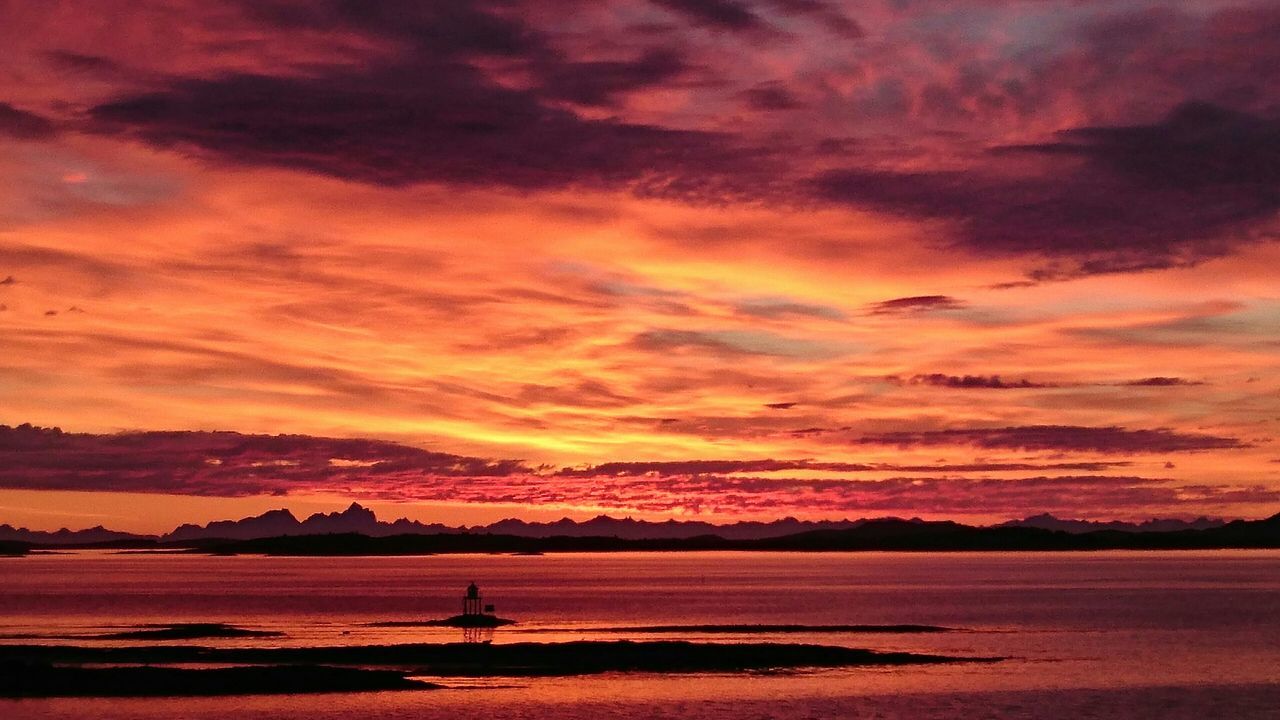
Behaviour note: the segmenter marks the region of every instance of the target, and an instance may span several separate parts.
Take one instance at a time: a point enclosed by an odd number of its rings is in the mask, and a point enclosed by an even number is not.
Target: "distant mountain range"
[[[1004,523],[999,527],[1030,527],[1076,534],[1107,530],[1125,532],[1175,532],[1185,530],[1200,530],[1221,527],[1227,524],[1226,520],[1202,517],[1189,521],[1173,519],[1153,519],[1138,523],[1115,521],[1094,521],[1061,519],[1046,513]]]
[[[209,539],[250,539],[268,537],[353,533],[374,537],[401,535],[468,534],[487,534],[537,538],[556,537],[615,537],[623,539],[678,539],[715,534],[728,539],[751,539],[781,536],[805,531],[855,527],[863,521],[802,521],[791,518],[770,522],[744,522],[722,525],[693,521],[640,521],[629,518],[619,519],[603,516],[580,522],[566,518],[544,523],[507,519],[483,526],[449,526],[441,524],[427,524],[402,518],[392,522],[379,521],[373,511],[354,503],[344,511],[325,514],[317,513],[300,522],[289,510],[277,510],[237,521],[217,521],[204,526],[184,525],[161,537],[161,541],[183,541]]]
[[[472,533],[496,534],[538,538],[555,537],[616,537],[622,539],[679,539],[712,535],[732,540],[770,538],[817,530],[834,530],[849,529],[863,524],[866,520],[802,521],[790,517],[768,522],[740,522],[718,525],[697,521],[682,521],[670,520],[659,522],[636,520],[629,518],[617,519],[603,515],[579,523],[568,518],[546,523],[530,523],[516,519],[503,520],[484,527],[471,529]]]
[[[218,539],[237,540],[332,534],[355,534],[373,537],[458,534],[497,535],[527,538],[569,537],[573,538],[600,537],[627,540],[678,540],[712,535],[727,540],[761,540],[815,532],[852,530],[874,520],[806,521],[789,517],[769,522],[741,522],[719,525],[698,521],[648,521],[602,516],[579,522],[567,518],[546,523],[507,519],[483,526],[451,526],[435,523],[427,524],[402,518],[391,522],[379,521],[374,512],[354,502],[342,512],[316,513],[301,521],[285,508],[238,520],[215,521],[205,525],[185,524],[162,536],[130,534],[97,527],[75,531],[64,529],[55,532],[33,531],[0,523],[0,541],[62,546],[117,543],[133,541],[188,542]],[[1131,533],[1158,533],[1219,528],[1227,524],[1225,520],[1202,518],[1193,521],[1152,519],[1141,523],[1107,522],[1061,519],[1047,513],[993,526],[999,528],[1030,528],[1075,534],[1108,531]],[[920,520],[897,521],[920,524]]]
[[[463,532],[463,528],[454,528],[439,524],[426,524],[402,518],[391,523],[379,521],[374,512],[353,502],[347,509],[341,512],[316,513],[300,521],[287,509],[272,510],[257,516],[236,520],[215,521],[203,526],[188,524],[182,525],[160,539],[164,541],[184,541],[214,538],[227,539],[250,539],[267,537],[353,533],[375,536],[384,536],[404,534],[433,534]]]
[[[360,534],[335,534],[277,537],[252,540],[212,540],[200,544],[198,551],[220,555],[253,554],[288,556],[380,556],[467,553],[500,553],[526,555],[561,552],[671,551],[788,551],[792,552],[869,551],[1012,551],[1152,550],[1280,548],[1280,514],[1264,520],[1236,520],[1217,527],[1161,532],[1134,532],[1111,530],[1071,533],[1034,527],[995,526],[977,527],[950,522],[891,519],[869,520],[855,527],[832,530],[816,530],[777,537],[732,540],[713,535],[671,539],[625,539],[614,537],[529,537],[483,533],[463,533],[374,537]]]
[[[0,524],[0,541],[27,543],[41,545],[71,545],[92,544],[145,539],[154,539],[156,536],[147,536],[109,530],[99,526],[82,530],[72,531],[64,528],[53,532],[29,530],[25,528],[16,528],[7,524]]]

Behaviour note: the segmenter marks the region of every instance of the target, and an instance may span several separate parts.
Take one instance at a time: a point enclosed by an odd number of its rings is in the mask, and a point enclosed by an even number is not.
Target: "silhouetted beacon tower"
[[[484,605],[477,585],[472,581],[468,587],[465,595],[463,599],[463,616],[478,616],[494,612],[494,605]]]

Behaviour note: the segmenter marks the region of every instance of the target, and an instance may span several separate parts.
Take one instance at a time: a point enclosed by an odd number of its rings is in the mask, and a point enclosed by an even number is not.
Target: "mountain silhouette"
[[[780,536],[820,529],[846,529],[859,526],[863,520],[821,521],[803,521],[789,517],[770,522],[742,522],[720,525],[697,521],[669,521],[653,522],[626,518],[618,519],[603,515],[581,522],[566,518],[549,522],[529,522],[517,519],[507,519],[483,526],[448,526],[441,524],[427,524],[402,518],[393,522],[378,521],[374,512],[353,502],[345,511],[330,513],[317,513],[300,522],[289,510],[277,510],[235,521],[216,521],[203,526],[187,524],[160,538],[164,541],[186,541],[212,539],[251,539],[269,537],[351,533],[375,537],[414,534],[491,534],[535,538],[560,537],[615,537],[623,539],[678,539],[714,534],[727,539],[754,539]]]
[[[1184,530],[1200,530],[1219,527],[1227,524],[1225,520],[1202,517],[1189,521],[1174,519],[1153,519],[1138,523],[1118,521],[1093,521],[1058,518],[1048,512],[1019,520],[1012,520],[998,525],[1002,527],[1029,527],[1077,534],[1105,530],[1128,532],[1172,532]]]
[[[803,521],[790,517],[768,522],[744,521],[722,525],[698,521],[682,521],[670,520],[658,522],[645,521],[628,518],[617,519],[606,515],[579,522],[567,518],[547,523],[532,523],[516,519],[505,519],[480,528],[472,528],[471,532],[541,538],[550,537],[615,537],[625,539],[675,539],[709,535],[714,535],[727,539],[752,539],[782,536],[806,531],[828,529],[849,529],[862,524],[865,520]]]
[[[260,515],[237,520],[215,521],[204,526],[185,524],[159,538],[163,541],[185,541],[215,538],[222,539],[251,539],[269,537],[355,533],[372,536],[382,536],[402,534],[434,534],[444,532],[461,532],[461,529],[437,524],[426,524],[402,519],[389,523],[379,521],[373,511],[354,502],[342,512],[316,513],[300,521],[287,509],[272,510]]]
[[[161,539],[168,540],[191,540],[212,537],[221,537],[229,539],[245,539],[300,534],[301,525],[292,512],[286,509],[268,511],[260,515],[236,520],[215,521],[203,526],[183,524]]]
[[[1280,514],[1269,519],[1252,521],[1237,520],[1218,527],[1162,532],[1131,532],[1108,530],[1074,533],[1031,527],[990,526],[978,527],[952,522],[891,519],[871,520],[849,529],[808,531],[779,537],[731,540],[711,534],[675,539],[626,539],[615,537],[534,537],[481,533],[462,533],[373,537],[357,534],[293,536],[237,541],[209,541],[200,549],[217,554],[257,554],[291,556],[385,556],[460,553],[516,553],[650,551],[800,551],[804,552],[891,551],[1030,551],[1173,550],[1248,548],[1280,548]]]
[[[142,539],[148,537],[125,532],[113,531],[100,526],[75,531],[63,528],[54,532],[29,530],[25,528],[17,528],[7,524],[0,524],[0,541],[8,541],[52,545],[90,544]]]
[[[765,540],[792,536],[840,532],[866,527],[867,533],[888,532],[906,533],[926,525],[939,532],[947,528],[974,528],[950,522],[929,522],[891,518],[825,521],[809,521],[788,517],[768,522],[744,521],[720,525],[699,521],[648,521],[602,515],[580,522],[568,518],[547,522],[531,522],[510,518],[480,526],[452,526],[400,518],[392,522],[380,521],[373,511],[353,501],[344,511],[313,514],[301,521],[284,507],[237,520],[216,520],[205,525],[183,524],[165,535],[142,535],[109,530],[100,526],[83,530],[35,531],[0,524],[0,540],[45,545],[85,545],[130,542],[186,542],[216,540],[253,540],[262,538],[341,534],[380,537],[407,535],[496,535],[523,538],[614,538],[622,540],[676,540],[712,536],[731,541]],[[1192,521],[1157,519],[1136,523],[1061,519],[1047,513],[995,525],[986,529],[1040,530],[1079,535],[1103,532],[1138,534],[1220,529],[1232,525],[1222,520],[1200,518]]]

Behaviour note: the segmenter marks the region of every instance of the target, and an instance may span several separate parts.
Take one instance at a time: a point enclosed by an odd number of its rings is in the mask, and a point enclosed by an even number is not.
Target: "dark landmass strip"
[[[252,630],[221,623],[180,623],[172,624],[140,625],[139,629],[108,633],[87,634],[83,633],[69,634],[25,633],[0,635],[0,639],[12,640],[17,639],[107,640],[184,640],[226,638],[271,638],[284,637],[283,632]]]
[[[462,677],[519,677],[579,675],[609,672],[723,672],[997,661],[1001,658],[971,658],[897,652],[882,652],[825,645],[768,643],[697,643],[685,641],[620,641],[484,644],[473,643],[419,644],[293,648],[205,648],[189,646],[109,647],[24,645],[0,646],[0,662],[67,664],[141,663],[154,664],[197,663],[240,665],[328,665],[395,668],[423,675]]]
[[[397,671],[302,665],[240,667],[205,669],[189,669],[154,667],[123,667],[95,668],[57,666],[45,663],[6,660],[0,663],[0,697],[16,698],[67,697],[138,697],[324,693],[396,690],[422,690],[438,688],[435,684],[412,680]]]
[[[566,518],[549,522],[530,522],[507,518],[484,526],[452,526],[436,523],[427,524],[402,518],[392,522],[380,521],[372,511],[354,502],[343,512],[316,513],[301,521],[284,507],[237,520],[214,521],[203,526],[185,523],[166,535],[142,535],[111,530],[99,526],[82,530],[35,531],[0,523],[0,541],[14,541],[48,546],[138,548],[194,546],[211,540],[219,542],[288,536],[353,533],[375,537],[403,535],[485,534],[543,538],[556,537],[611,537],[634,540],[681,539],[712,535],[729,540],[748,540],[780,537],[818,530],[848,530],[872,521],[866,520],[804,520],[788,517],[766,522],[746,521],[718,525],[702,521],[680,520],[650,521],[601,515],[581,522]],[[1110,530],[1130,532],[1164,532],[1225,526],[1225,520],[1200,517],[1194,520],[1152,519],[1140,523],[1063,519],[1045,513],[1003,523],[996,527],[1030,527],[1076,533]],[[536,550],[516,554],[539,554]]]
[[[957,523],[895,520],[868,521],[851,529],[811,531],[782,537],[735,541],[712,535],[689,538],[636,540],[613,537],[531,537],[483,534],[406,535],[374,537],[357,534],[290,536],[241,541],[207,542],[192,550],[224,554],[310,555],[319,556],[402,555],[469,553],[752,550],[761,551],[1036,551],[1222,549],[1280,548],[1280,514],[1261,521],[1234,521],[1219,527],[1167,532],[1131,532],[1112,530],[1074,533],[1029,527],[974,527]]]
[[[1117,521],[1094,521],[1058,518],[1048,512],[1018,520],[1010,520],[997,526],[1031,527],[1075,533],[1083,533],[1104,530],[1115,530],[1127,532],[1163,532],[1207,529],[1224,526],[1228,522],[1221,519],[1202,517],[1191,520],[1169,519],[1152,519],[1137,523]]]
[[[283,632],[252,630],[221,623],[182,623],[169,625],[152,625],[144,626],[140,629],[107,634],[98,636],[103,639],[136,640],[183,640],[217,638],[258,638],[283,637]]]
[[[646,634],[699,633],[739,634],[795,634],[814,633],[837,634],[845,633],[870,634],[919,634],[957,632],[954,628],[937,626],[908,624],[882,625],[849,624],[839,625],[766,624],[694,624],[688,625],[633,626],[574,628],[541,628],[524,631],[538,633],[623,633]]]
[[[367,624],[371,627],[444,627],[467,628],[491,628],[515,624],[516,621],[491,615],[456,615],[448,618],[419,621],[391,621]]]
[[[8,541],[0,541],[0,557],[21,557],[26,555],[30,552],[30,547],[27,543]]]

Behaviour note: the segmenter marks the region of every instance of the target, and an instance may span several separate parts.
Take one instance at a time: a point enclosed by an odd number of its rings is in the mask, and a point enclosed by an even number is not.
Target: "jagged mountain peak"
[[[400,518],[393,521],[380,521],[373,510],[353,501],[345,509],[327,513],[317,512],[300,521],[289,508],[279,508],[236,520],[213,521],[205,525],[184,524],[158,539],[165,541],[187,541],[209,539],[245,540],[270,537],[351,533],[373,536],[412,534],[498,534],[534,537],[566,536],[571,537],[602,536],[624,539],[677,539],[716,534],[730,540],[760,539],[816,531],[837,531],[866,526],[878,529],[892,529],[911,524],[926,524],[922,519],[881,518],[852,520],[803,520],[791,517],[768,521],[742,521],[718,525],[703,521],[668,519],[659,521],[639,520],[629,516],[616,518],[604,513],[580,522],[567,517],[545,522],[508,518],[487,525],[455,526]],[[1062,519],[1047,511],[1018,520],[1012,520],[995,527],[1028,527],[1076,534],[1101,530],[1117,530],[1127,532],[1160,532],[1217,528],[1227,523],[1219,519],[1172,520],[1152,519],[1140,523]],[[0,524],[0,539],[52,544],[88,543],[134,539],[155,539],[155,537],[114,531],[99,526],[75,531],[40,532]],[[1262,522],[1280,524],[1280,513]],[[956,523],[943,521],[928,524],[959,527]]]

